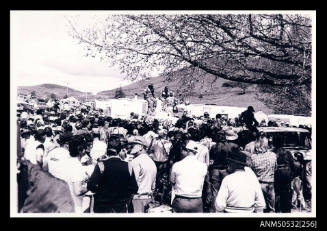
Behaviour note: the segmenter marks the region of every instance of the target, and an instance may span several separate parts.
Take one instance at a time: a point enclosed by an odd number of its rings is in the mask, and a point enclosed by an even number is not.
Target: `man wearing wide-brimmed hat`
[[[155,189],[155,182],[156,178],[157,170],[156,166],[153,160],[148,155],[146,150],[149,144],[142,136],[136,136],[128,138],[129,151],[131,155],[134,155],[134,159],[130,163],[130,167],[133,169],[138,186],[138,191],[134,196],[132,201],[135,213],[144,213],[144,209],[147,204],[151,201],[154,189]]]
[[[215,201],[215,205],[217,212],[238,213],[245,213],[262,212],[265,206],[265,202],[261,188],[258,180],[252,170],[247,167],[246,159],[246,155],[238,150],[239,149],[234,149],[228,156],[226,159],[227,161],[228,169],[227,169],[230,174],[226,176],[223,180],[216,199]]]

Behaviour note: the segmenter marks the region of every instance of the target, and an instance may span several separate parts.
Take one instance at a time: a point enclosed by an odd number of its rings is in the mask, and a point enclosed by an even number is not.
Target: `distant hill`
[[[49,97],[53,93],[59,98],[63,98],[67,93],[67,87],[55,84],[40,84],[42,85],[30,86],[18,86],[18,94],[22,94],[27,95],[31,94],[31,92],[35,91],[36,95],[36,97],[40,98],[45,97]],[[86,98],[86,93],[88,98],[89,99],[93,99],[94,95],[90,92],[83,92],[76,90],[72,88],[68,88],[68,96],[72,96],[81,100]]]
[[[256,111],[262,111],[268,114],[274,113],[272,112],[274,111],[265,105],[255,97],[256,90],[255,86],[251,86],[246,90],[246,94],[241,94],[242,89],[236,87],[230,88],[221,86],[225,83],[230,81],[219,78],[211,85],[209,83],[213,82],[214,76],[210,75],[206,75],[206,84],[202,87],[200,83],[197,83],[191,95],[185,98],[185,100],[189,100],[191,104],[213,104],[223,106],[232,106],[245,107],[252,105]],[[170,90],[177,92],[180,88],[180,84],[177,77],[174,81],[166,81],[164,77],[154,77],[147,79],[138,81],[123,87],[122,89],[126,96],[126,98],[134,98],[135,93],[138,93],[139,98],[143,98],[143,92],[146,86],[151,83],[154,85],[155,91],[155,95],[158,97],[164,87],[168,86]],[[64,86],[53,84],[40,84],[42,85],[30,86],[18,86],[18,94],[23,94],[27,95],[34,91],[35,91],[37,97],[50,97],[51,93],[54,93],[57,97],[62,98],[66,95],[67,88]],[[88,91],[87,95],[88,100],[99,99],[105,99],[114,98],[117,89],[113,89],[112,90],[102,91],[94,95]],[[68,95],[76,98],[80,100],[86,100],[86,92],[82,92],[68,87]],[[200,96],[202,93],[202,99]]]
[[[256,89],[253,85],[248,87],[245,94],[241,94],[243,90],[237,87],[231,88],[221,86],[225,83],[230,81],[220,78],[218,78],[211,86],[210,84],[214,79],[213,75],[208,75],[204,77],[207,78],[206,84],[203,86],[199,83],[196,84],[191,96],[186,97],[185,99],[190,101],[190,103],[197,104],[213,104],[223,106],[229,106],[246,107],[250,105],[254,107],[256,111],[262,111],[269,114],[273,113],[273,110],[269,108],[260,101],[255,97]],[[138,81],[121,88],[125,94],[127,98],[133,98],[136,92],[138,94],[139,98],[143,98],[143,92],[147,85],[151,83],[154,85],[155,93],[156,96],[158,96],[166,85],[171,91],[177,92],[180,87],[180,83],[176,80],[172,81],[165,81],[165,77],[153,77],[153,78]],[[116,89],[111,90],[98,92],[96,95],[97,98],[114,98]],[[202,98],[199,96],[202,92]]]

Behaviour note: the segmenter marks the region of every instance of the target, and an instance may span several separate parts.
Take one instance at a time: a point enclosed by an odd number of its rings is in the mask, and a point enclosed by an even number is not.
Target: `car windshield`
[[[311,148],[311,140],[310,133],[305,133],[299,132],[301,133],[295,132],[274,132],[272,133],[268,133],[269,140],[272,142],[273,142],[274,138],[278,136],[281,137],[283,147],[302,147]]]

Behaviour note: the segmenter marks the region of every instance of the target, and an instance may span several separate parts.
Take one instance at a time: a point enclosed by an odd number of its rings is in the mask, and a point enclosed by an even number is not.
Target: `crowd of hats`
[[[149,146],[149,141],[141,137],[151,131],[152,131],[155,137],[165,137],[169,138],[173,144],[184,144],[188,143],[189,150],[196,151],[193,142],[197,142],[205,138],[209,138],[216,142],[220,140],[236,140],[238,137],[237,133],[232,129],[233,124],[228,124],[228,121],[224,121],[227,129],[222,129],[214,126],[215,120],[208,117],[208,113],[204,114],[204,120],[196,119],[184,115],[174,124],[148,116],[140,116],[134,113],[131,113],[130,119],[121,119],[103,115],[102,111],[84,110],[80,110],[74,113],[68,112],[59,112],[58,110],[51,109],[47,110],[37,110],[36,115],[31,111],[32,117],[20,119],[20,123],[21,135],[27,134],[36,135],[44,135],[46,130],[48,135],[51,131],[55,137],[57,134],[57,144],[62,145],[72,142],[86,146],[93,141],[93,136],[99,135],[101,127],[121,127],[127,130],[128,140],[121,136],[113,137],[119,135],[119,129],[111,131],[112,138],[111,143],[107,148],[121,148],[121,145],[129,142],[145,146]],[[78,133],[77,137],[72,132],[72,123],[78,131],[84,130],[85,132]],[[53,120],[49,120],[49,116],[52,116]],[[114,144],[118,142],[120,146]],[[192,142],[188,142],[190,139]]]

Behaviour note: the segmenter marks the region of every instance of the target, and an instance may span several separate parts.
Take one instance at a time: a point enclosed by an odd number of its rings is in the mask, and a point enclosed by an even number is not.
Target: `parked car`
[[[259,131],[264,133],[268,137],[269,143],[269,144],[272,148],[274,145],[274,140],[276,136],[282,137],[282,145],[285,149],[289,150],[292,154],[293,156],[295,152],[300,152],[304,155],[302,156],[307,156],[311,151],[312,147],[311,146],[311,133],[309,130],[301,128],[287,127],[258,127]]]

